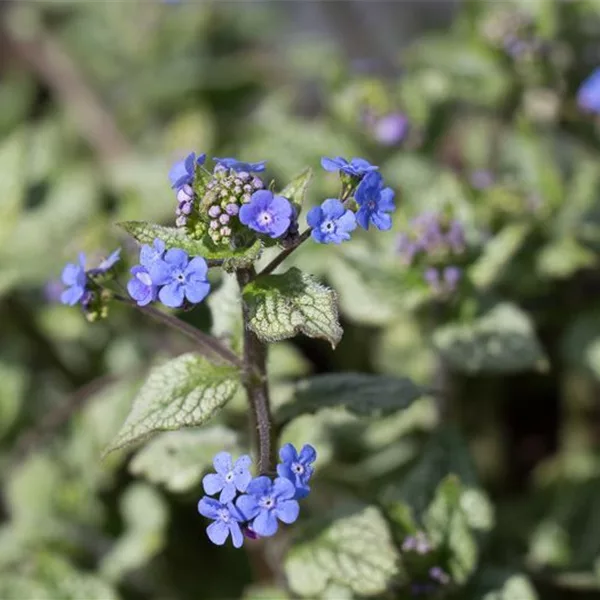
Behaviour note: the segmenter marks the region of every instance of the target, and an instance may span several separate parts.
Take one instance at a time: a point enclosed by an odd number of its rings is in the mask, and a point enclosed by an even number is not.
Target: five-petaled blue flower
[[[314,240],[320,243],[333,243],[337,244],[350,239],[350,232],[356,228],[356,218],[353,212],[349,209],[345,209],[341,201],[337,199],[327,199],[322,203],[320,207],[313,207],[308,213],[306,218],[308,225],[312,228],[311,235]]]
[[[251,458],[247,455],[241,456],[233,465],[231,455],[226,452],[220,452],[214,457],[213,464],[217,474],[207,474],[203,479],[203,484],[206,494],[211,495],[221,492],[219,500],[223,503],[231,502],[235,497],[237,491],[245,492],[252,478],[249,469],[251,462]]]
[[[186,299],[192,303],[199,303],[206,297],[210,290],[210,285],[207,279],[208,266],[203,257],[195,257],[190,260],[188,255],[183,249],[173,248],[166,252],[163,258],[152,263],[148,269],[151,280],[154,285],[161,286],[158,292],[158,299],[168,307],[177,308],[181,306]]]
[[[395,210],[394,199],[394,192],[390,187],[383,188],[383,177],[378,172],[371,172],[366,175],[358,186],[355,196],[356,201],[359,207],[356,217],[358,224],[366,230],[371,222],[378,230],[389,230],[392,226],[392,220],[388,212]]]
[[[592,73],[581,85],[577,94],[577,102],[580,108],[591,113],[600,114],[600,67],[595,69]]]
[[[252,163],[239,161],[234,158],[220,158],[214,157],[213,159],[217,164],[218,166],[238,172],[245,172],[249,173],[256,172],[261,172],[265,170],[266,161],[261,161]]]
[[[283,446],[280,450],[279,455],[281,462],[277,467],[277,472],[279,476],[289,480],[293,483],[296,489],[295,498],[300,499],[305,497],[309,494],[310,490],[308,483],[314,471],[312,464],[316,459],[316,451],[314,447],[307,444],[303,446],[302,450],[298,453],[293,445],[289,443]]]
[[[291,204],[288,199],[282,196],[276,196],[271,191],[265,190],[259,190],[252,194],[250,202],[242,206],[239,212],[239,218],[242,224],[262,234],[267,235],[272,238],[277,238],[282,236],[289,228],[294,215],[294,211]]]
[[[274,536],[278,528],[278,520],[288,524],[293,523],[298,518],[299,510],[298,502],[294,498],[296,493],[296,489],[293,483],[287,479],[280,477],[276,478],[274,482],[267,476],[259,476],[251,481],[247,489],[247,493],[239,497],[236,504],[246,520],[253,520],[250,524],[252,530],[262,537]]]
[[[352,158],[349,162],[342,157],[337,157],[333,158],[323,157],[321,160],[321,166],[327,171],[342,171],[342,172],[355,177],[361,177],[371,172],[378,170],[378,167],[370,164],[367,160],[360,158]]]
[[[178,190],[185,185],[190,185],[193,183],[196,165],[201,165],[205,162],[206,154],[202,154],[196,158],[195,152],[191,152],[184,159],[177,162],[173,165],[169,172],[169,178],[171,182],[171,187]]]
[[[223,545],[231,534],[234,548],[241,548],[244,538],[239,522],[245,521],[239,510],[231,503],[223,503],[211,498],[205,496],[198,502],[198,510],[200,514],[216,521],[208,526],[207,533],[210,540],[217,545]]]

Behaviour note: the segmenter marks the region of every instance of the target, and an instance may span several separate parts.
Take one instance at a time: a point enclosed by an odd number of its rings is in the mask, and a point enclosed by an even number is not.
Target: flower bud
[[[214,205],[209,208],[208,212],[209,216],[213,218],[217,218],[221,213],[221,209],[218,205]]]
[[[219,222],[224,225],[226,225],[228,222],[229,224],[230,217],[228,214],[221,214],[219,218]]]

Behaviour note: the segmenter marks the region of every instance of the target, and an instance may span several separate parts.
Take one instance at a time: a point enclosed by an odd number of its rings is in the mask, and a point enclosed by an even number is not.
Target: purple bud
[[[392,146],[401,142],[406,136],[408,129],[408,118],[403,114],[398,112],[389,114],[377,120],[374,127],[374,136],[377,141],[384,145]]]
[[[186,202],[188,203],[184,203],[180,204],[179,209],[181,213],[182,214],[186,215],[190,215],[192,211],[193,207],[191,202]]]
[[[240,186],[235,186],[233,190],[233,192],[237,195],[238,195],[242,193],[242,187]]]
[[[404,264],[409,265],[411,264],[418,249],[418,245],[411,241],[410,237],[406,233],[402,233],[398,235],[396,246],[396,251],[400,256]]]
[[[449,575],[442,569],[437,566],[433,566],[429,571],[429,577],[435,581],[439,582],[443,585],[449,583],[450,579]]]
[[[250,539],[260,539],[260,537],[249,525],[247,526],[242,528],[242,529],[244,536]]]
[[[213,218],[217,218],[221,213],[221,209],[219,205],[214,205],[209,208],[208,212],[209,216]]]
[[[249,203],[251,200],[251,194],[247,193],[244,193],[242,197],[242,203]]]
[[[230,218],[228,214],[221,214],[219,217],[219,222],[224,225],[225,225],[229,222]]]
[[[243,171],[241,171],[237,173],[237,179],[241,180],[243,182],[249,181],[251,176],[250,173]]]
[[[178,216],[175,222],[176,226],[179,227],[183,227],[185,226],[187,222],[187,218],[183,215],[179,216]]]
[[[209,225],[210,229],[215,230],[217,230],[218,229],[220,224],[219,223],[217,220],[212,220]]]
[[[459,253],[463,251],[465,247],[465,240],[464,229],[461,222],[455,219],[451,222],[450,227],[447,233],[446,237],[447,241],[451,247],[454,252]]]
[[[413,536],[407,536],[403,541],[401,548],[403,552],[411,551],[415,549],[416,545],[416,538]]]
[[[238,214],[239,210],[239,208],[237,204],[232,203],[225,205],[225,210],[230,216],[234,216]]]
[[[444,270],[443,278],[448,291],[454,291],[456,288],[462,276],[462,272],[460,268],[455,266],[447,266]]]
[[[243,191],[246,192],[250,193],[254,191],[254,189],[251,184],[247,184],[243,186]]]
[[[224,226],[225,227],[221,227],[220,232],[221,235],[225,237],[231,235],[231,228]]]
[[[176,198],[179,203],[188,202],[193,199],[193,190],[190,185],[186,184],[177,192]]]
[[[264,183],[263,182],[260,178],[256,177],[253,177],[252,182],[251,182],[254,189],[257,190],[261,189],[264,187]]]

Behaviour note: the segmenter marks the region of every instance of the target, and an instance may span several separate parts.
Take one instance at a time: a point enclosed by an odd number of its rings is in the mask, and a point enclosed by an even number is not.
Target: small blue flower
[[[278,528],[278,520],[288,524],[295,522],[299,514],[299,505],[295,499],[296,489],[293,483],[287,479],[280,477],[276,478],[274,482],[267,476],[259,476],[251,481],[247,489],[247,493],[239,497],[236,504],[246,520],[252,520],[251,527],[254,532],[263,537],[268,537],[274,535]]]
[[[577,102],[580,108],[591,113],[600,114],[600,67],[595,69],[592,73],[581,85],[577,94]]]
[[[358,186],[355,197],[359,207],[356,217],[358,224],[365,229],[368,230],[370,222],[379,230],[389,230],[392,226],[392,221],[390,215],[385,213],[392,212],[395,208],[394,201],[394,192],[390,187],[383,188],[383,178],[378,172],[372,172],[367,174]]]
[[[323,169],[330,172],[341,171],[349,175],[356,177],[361,177],[371,172],[378,170],[378,167],[370,164],[367,160],[360,158],[352,158],[350,162],[342,157],[337,157],[333,158],[323,157],[321,160],[321,165]]]
[[[308,483],[314,471],[312,464],[316,459],[317,454],[314,447],[307,444],[303,446],[302,450],[298,453],[293,445],[288,443],[281,448],[279,454],[281,464],[277,465],[277,472],[279,476],[287,479],[293,483],[296,489],[295,499],[300,499],[305,497],[309,494],[310,490]]]
[[[208,269],[206,261],[201,257],[195,257],[190,260],[188,255],[183,249],[173,248],[165,253],[164,258],[155,261],[148,269],[153,285],[161,286],[158,295],[159,300],[168,307],[177,308],[181,306],[186,299],[193,304],[201,302],[208,294],[211,286],[207,280],[207,273]]]
[[[62,283],[68,287],[62,293],[60,299],[63,304],[73,306],[81,300],[86,290],[87,278],[85,270],[86,257],[84,253],[79,253],[79,264],[68,263],[64,268],[61,277]]]
[[[88,270],[88,275],[98,275],[103,274],[109,271],[116,263],[120,258],[121,248],[118,248],[108,257],[101,262],[98,267],[94,268]]]
[[[220,452],[214,457],[213,464],[217,474],[207,474],[203,479],[204,490],[209,496],[221,492],[219,500],[223,503],[231,502],[235,497],[237,491],[245,492],[252,478],[249,469],[251,462],[251,458],[246,455],[239,457],[235,464],[232,464],[232,458],[230,454],[226,452]]]
[[[191,152],[184,159],[177,162],[173,165],[169,172],[169,178],[171,182],[171,187],[178,190],[185,185],[192,185],[194,178],[196,165],[201,165],[205,162],[206,154],[202,154],[196,158],[195,152]]]
[[[207,535],[212,542],[217,545],[223,545],[230,534],[234,548],[240,548],[243,544],[244,537],[239,523],[245,521],[239,510],[231,503],[223,503],[209,497],[205,496],[198,502],[198,510],[200,514],[215,521],[207,527]]]
[[[141,265],[135,265],[131,270],[132,277],[127,284],[127,289],[130,295],[136,302],[140,306],[144,306],[156,300],[157,297],[158,287],[153,283],[149,273],[145,267]]]
[[[313,207],[308,213],[306,218],[308,225],[312,228],[311,235],[314,240],[320,243],[333,243],[337,244],[350,239],[350,232],[356,228],[356,218],[353,212],[349,209],[345,209],[341,201],[337,199],[327,199],[322,203],[320,207]]]
[[[444,268],[443,277],[447,292],[454,292],[456,289],[462,277],[462,271],[459,267],[453,266],[448,266]]]
[[[219,166],[226,169],[230,169],[237,172],[245,172],[249,173],[256,172],[261,172],[265,170],[266,161],[261,161],[252,163],[239,161],[233,158],[220,158],[214,157],[213,159],[217,164]]]
[[[294,214],[292,206],[288,199],[282,196],[276,196],[271,191],[265,190],[259,190],[252,194],[250,202],[242,206],[239,212],[239,216],[240,222],[255,231],[273,238],[281,237],[289,228]]]

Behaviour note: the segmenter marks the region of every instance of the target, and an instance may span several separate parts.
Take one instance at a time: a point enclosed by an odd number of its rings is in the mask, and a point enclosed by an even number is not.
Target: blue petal
[[[209,294],[210,290],[210,285],[207,281],[203,281],[197,282],[193,281],[188,283],[185,287],[185,296],[190,303],[196,304],[202,302],[207,295]]]
[[[201,515],[211,519],[219,519],[219,512],[223,507],[223,505],[215,499],[204,496],[198,503],[198,511]]]
[[[320,231],[321,230],[317,228],[311,230],[311,237],[318,243],[326,243],[324,234]]]
[[[299,513],[299,505],[297,501],[293,500],[286,500],[282,502],[278,502],[276,507],[274,511],[278,519],[287,524],[291,524],[297,520]]]
[[[232,469],[232,458],[230,453],[222,451],[216,454],[213,460],[213,464],[216,472],[225,477]]]
[[[357,225],[355,214],[350,210],[346,210],[346,212],[338,219],[336,224],[338,229],[341,233],[345,233],[355,230]]]
[[[245,519],[243,520],[249,520],[255,517],[259,513],[260,509],[257,502],[256,498],[251,495],[246,494],[239,496],[236,502],[236,506]]]
[[[179,248],[172,248],[166,252],[163,260],[170,265],[179,269],[184,270],[189,262],[189,258],[187,252]]]
[[[297,452],[295,448],[291,443],[287,443],[281,448],[279,452],[279,456],[280,460],[284,463],[290,463],[294,462],[298,460],[298,456]]]
[[[278,464],[276,468],[277,474],[281,477],[285,478],[295,483],[295,473],[291,469],[288,463],[283,464]]]
[[[331,172],[340,170],[343,167],[348,164],[346,160],[342,157],[329,158],[327,157],[321,157],[321,165],[324,170]]]
[[[208,267],[206,262],[204,258],[200,257],[194,257],[187,266],[185,270],[186,275],[193,275],[201,279],[205,279],[208,271]]]
[[[273,535],[277,532],[278,526],[277,520],[275,516],[270,510],[262,510],[254,520],[251,527],[260,535],[264,537],[268,537]]]
[[[281,501],[291,499],[295,496],[295,488],[294,484],[285,478],[279,477],[274,480],[273,486],[273,496]]]
[[[169,172],[169,177],[171,184],[171,188],[178,188],[182,186],[189,181],[189,175],[186,169],[185,163],[184,159],[175,163],[171,168]]]
[[[311,444],[307,444],[303,446],[303,447],[299,455],[299,461],[304,465],[306,465],[315,462],[317,454],[315,449]]]
[[[102,271],[106,271],[110,269],[120,258],[121,248],[117,248],[110,256],[100,263],[96,270]]]
[[[62,272],[61,279],[63,284],[70,286],[75,284],[79,275],[82,271],[81,267],[77,265],[72,263],[67,263]]]
[[[85,288],[81,286],[73,285],[62,292],[60,299],[62,303],[71,306],[73,306],[79,302],[83,296],[85,291]]]
[[[236,486],[232,483],[225,483],[219,498],[220,502],[226,504],[232,501],[235,497],[237,493]]]
[[[238,214],[240,222],[244,225],[249,226],[254,221],[255,215],[255,209],[249,204],[244,204],[240,209]]]
[[[172,308],[179,308],[183,304],[184,298],[184,287],[179,283],[172,283],[164,286],[159,290],[158,296],[160,301],[166,306]]]
[[[355,216],[358,223],[363,229],[368,230],[369,228],[370,213],[369,209],[365,207],[361,207],[358,211]]]
[[[206,159],[206,153],[201,153],[197,158],[195,162],[197,163],[195,164],[199,166],[203,165]]]
[[[127,290],[130,295],[136,302],[140,306],[145,306],[155,299],[156,288],[153,286],[148,286],[136,276],[135,276],[129,280],[127,284]]]
[[[220,474],[212,474],[212,473],[205,476],[202,481],[205,493],[209,495],[213,495],[219,492],[223,489],[225,482],[223,478]],[[223,502],[222,498],[220,502]]]
[[[344,215],[345,209],[342,203],[339,199],[326,199],[321,205],[321,207],[324,217],[330,219],[335,220]]]
[[[314,229],[318,227],[322,223],[323,219],[323,213],[321,207],[312,207],[308,212],[306,216],[306,221],[309,227]]]
[[[166,263],[162,260],[156,260],[153,262],[145,264],[147,270],[154,285],[164,285],[172,281],[172,266]]]
[[[243,544],[244,538],[240,527],[237,522],[229,522],[229,529],[231,534],[233,546],[236,548],[240,548]]]
[[[253,479],[248,486],[247,493],[257,497],[261,497],[266,495],[270,493],[273,486],[273,484],[268,476],[260,476]]]
[[[229,535],[230,531],[229,525],[221,521],[217,521],[208,526],[207,531],[208,537],[214,544],[219,545],[223,545]]]
[[[380,230],[387,230],[391,229],[392,225],[392,221],[391,216],[382,212],[376,212],[371,215],[371,222]]]
[[[192,153],[188,154],[184,160],[184,164],[186,172],[192,177],[189,178],[193,178],[194,173],[195,161],[195,152],[190,152]]]
[[[393,201],[395,194],[393,190],[388,187],[381,191],[378,205],[380,210],[387,211],[391,211],[395,210],[395,205]]]

